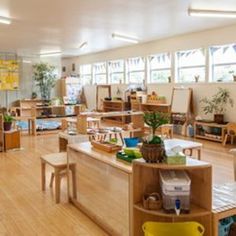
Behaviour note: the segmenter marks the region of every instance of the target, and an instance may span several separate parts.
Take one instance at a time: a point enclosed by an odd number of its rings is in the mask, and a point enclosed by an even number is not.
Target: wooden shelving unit
[[[56,105],[58,106],[52,105],[44,105],[45,101],[37,99],[26,99],[22,100],[19,100],[14,103],[14,108],[17,110],[18,116],[27,117],[33,116],[40,117],[45,117],[41,114],[44,113],[46,113],[60,117],[61,116],[65,116],[68,114],[67,113],[66,109],[71,107],[73,111],[71,114],[72,115],[77,115],[77,112],[79,115],[79,107],[82,105]]]
[[[205,227],[205,235],[211,236],[211,220],[212,198],[212,168],[210,164],[200,161],[188,158],[186,165],[148,164],[142,159],[133,162],[132,198],[133,202],[133,223],[132,228],[133,232],[133,236],[143,235],[142,226],[146,221],[167,222],[197,221]],[[143,195],[147,192],[161,192],[161,189],[159,181],[159,171],[164,169],[167,170],[185,170],[191,179],[191,188],[190,213],[186,214],[181,214],[179,215],[166,213],[163,209],[157,210],[148,210],[144,209],[142,202]]]
[[[128,110],[128,104],[126,102],[122,101],[105,101],[104,99],[103,104],[103,112],[121,112],[127,110]],[[115,117],[108,117],[103,119],[111,120],[117,122],[121,123],[125,124],[124,123],[128,122],[127,117],[123,116],[119,116],[119,114]]]
[[[195,131],[195,138],[205,139],[208,140],[212,141],[219,142],[223,143],[224,139],[224,136],[227,128],[227,124],[223,124],[211,123],[197,121],[194,123]]]

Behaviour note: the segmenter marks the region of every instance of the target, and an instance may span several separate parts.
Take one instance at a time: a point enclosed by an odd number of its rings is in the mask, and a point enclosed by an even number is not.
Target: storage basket
[[[142,227],[144,232],[144,236],[200,236],[204,235],[205,230],[203,226],[197,222],[188,222],[170,223],[150,222],[145,222]]]
[[[148,194],[144,194],[143,199],[143,205],[145,209],[156,210],[160,209],[162,207],[162,203],[161,199],[160,194],[155,192],[155,193]]]
[[[219,236],[228,236],[229,234],[231,224],[235,223],[234,222],[234,221],[233,217],[228,217],[219,221],[218,228]]]

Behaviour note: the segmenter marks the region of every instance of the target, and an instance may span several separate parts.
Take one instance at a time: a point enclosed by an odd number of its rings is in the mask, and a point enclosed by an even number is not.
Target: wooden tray
[[[92,141],[91,143],[93,147],[103,151],[111,153],[112,152],[116,152],[122,149],[122,146],[116,145],[117,144],[104,143],[96,141]]]

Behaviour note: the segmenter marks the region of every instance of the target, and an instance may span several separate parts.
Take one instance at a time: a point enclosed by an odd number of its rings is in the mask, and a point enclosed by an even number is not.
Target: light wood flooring
[[[45,236],[49,235],[68,236],[85,236],[89,235],[93,236],[108,235],[103,231],[87,217],[70,204],[67,203],[66,192],[66,182],[64,178],[63,183],[63,191],[61,199],[61,204],[55,204],[53,197],[53,192],[48,188],[50,173],[50,169],[47,169],[47,192],[42,192],[40,188],[40,155],[54,152],[58,152],[58,139],[56,135],[44,135],[35,137],[22,135],[22,144],[23,150],[19,151],[13,151],[6,153],[0,153],[0,236],[23,236],[34,235]],[[209,162],[213,165],[213,177],[214,183],[221,183],[233,181],[233,170],[232,157],[228,152],[230,146],[224,148],[218,143],[203,141],[204,145],[202,155],[202,159]]]

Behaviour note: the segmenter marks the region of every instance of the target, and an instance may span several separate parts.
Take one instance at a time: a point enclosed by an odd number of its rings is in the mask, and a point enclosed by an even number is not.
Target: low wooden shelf
[[[224,136],[227,128],[227,124],[219,124],[212,122],[208,123],[208,122],[195,121],[194,123],[195,137],[196,138],[204,139],[212,141],[224,143]],[[212,129],[219,129],[220,132],[216,132]],[[205,131],[207,130],[209,130],[210,131]],[[205,130],[204,129],[205,126]]]
[[[212,168],[210,164],[200,161],[188,158],[186,165],[148,164],[142,159],[133,162],[132,196],[133,204],[133,236],[143,235],[142,226],[146,221],[169,222],[196,221],[200,223],[204,226],[206,231],[205,235],[211,236],[211,220],[212,198]],[[191,179],[191,184],[190,213],[177,215],[167,213],[163,210],[145,210],[141,204],[143,196],[147,191],[156,192],[161,192],[161,189],[159,181],[159,172],[164,169],[167,170],[185,170]]]

